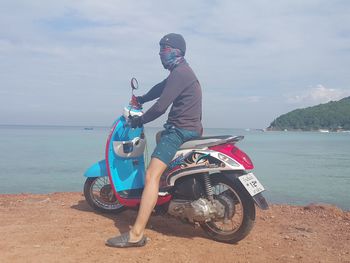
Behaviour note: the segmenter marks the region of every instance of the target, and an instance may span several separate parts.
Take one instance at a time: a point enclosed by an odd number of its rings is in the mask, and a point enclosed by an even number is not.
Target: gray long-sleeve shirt
[[[142,117],[143,123],[147,123],[152,121],[165,113],[168,107],[172,104],[168,117],[167,123],[172,124],[177,127],[189,130],[196,131],[200,134],[202,133],[202,126],[201,122],[202,114],[202,95],[200,83],[192,70],[186,62],[183,62],[178,65],[172,70],[167,78],[153,87],[148,93],[141,97],[141,101],[142,103],[159,98],[155,104],[150,109],[146,111]]]

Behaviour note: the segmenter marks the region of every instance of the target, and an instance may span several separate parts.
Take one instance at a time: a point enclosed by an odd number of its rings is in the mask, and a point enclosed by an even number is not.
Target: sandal
[[[114,237],[107,240],[106,243],[107,246],[120,248],[137,247],[141,247],[147,244],[147,239],[144,235],[138,242],[129,242],[130,237],[129,232],[125,232],[127,233],[124,233],[119,236]]]

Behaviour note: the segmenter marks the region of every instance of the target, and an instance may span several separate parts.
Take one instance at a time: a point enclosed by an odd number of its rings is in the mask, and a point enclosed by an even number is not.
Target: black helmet
[[[160,40],[159,44],[162,45],[167,45],[180,50],[182,51],[183,55],[185,55],[186,49],[186,44],[184,39],[182,35],[174,33],[171,33],[166,35]]]

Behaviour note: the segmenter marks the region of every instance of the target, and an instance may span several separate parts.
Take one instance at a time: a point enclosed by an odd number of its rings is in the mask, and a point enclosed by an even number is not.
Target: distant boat
[[[84,130],[93,130],[93,127],[85,127]]]
[[[318,131],[322,133],[329,133],[329,130],[327,129],[319,129]]]
[[[265,129],[255,129],[255,131],[264,132],[267,130]]]

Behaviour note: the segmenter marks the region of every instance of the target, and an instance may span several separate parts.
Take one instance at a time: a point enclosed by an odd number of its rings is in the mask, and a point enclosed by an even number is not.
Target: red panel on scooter
[[[254,168],[254,166],[251,160],[248,155],[239,149],[239,148],[232,144],[221,144],[223,145],[218,145],[210,147],[209,148],[209,149],[220,152],[229,156],[235,160],[242,165],[245,169],[250,170]]]

